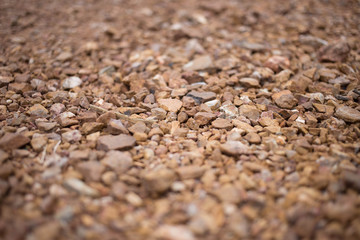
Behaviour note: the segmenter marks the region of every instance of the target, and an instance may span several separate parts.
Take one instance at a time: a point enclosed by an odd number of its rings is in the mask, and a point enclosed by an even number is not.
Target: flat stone
[[[221,152],[229,155],[233,155],[236,156],[242,154],[249,154],[250,152],[250,150],[248,146],[239,141],[228,141],[225,143],[220,145],[220,148]]]
[[[212,125],[214,128],[223,129],[231,130],[233,127],[233,125],[230,120],[226,119],[219,118],[215,120],[212,123]]]
[[[189,84],[191,84],[199,82],[203,82],[204,80],[205,79],[196,72],[192,71],[193,72],[186,72],[181,75],[182,78],[186,80]]]
[[[125,172],[133,165],[133,161],[130,155],[126,153],[119,151],[114,150],[107,152],[105,156],[101,161],[102,164],[108,167],[119,173],[121,173]]]
[[[242,85],[249,88],[256,88],[260,87],[260,85],[259,80],[258,80],[254,78],[241,78],[239,81],[241,85]]]
[[[113,150],[124,150],[129,149],[135,146],[136,141],[134,137],[128,135],[122,134],[116,136],[110,135],[100,136],[97,141],[97,149],[106,151]]]
[[[216,93],[212,92],[206,92],[192,91],[187,94],[188,97],[192,97],[198,104],[206,102],[212,100],[216,99]]]
[[[164,168],[162,169],[155,170],[145,173],[142,177],[142,183],[147,191],[151,192],[160,193],[167,191],[171,186],[174,181],[176,180],[176,176],[175,172],[169,169]]]
[[[5,133],[5,134],[0,140],[0,148],[4,150],[8,150],[17,149],[25,145],[30,142],[30,139],[27,137],[21,134],[11,133]]]
[[[99,131],[103,129],[104,125],[103,123],[95,122],[86,122],[83,124],[82,125],[80,129],[81,132],[86,135]]]
[[[352,122],[352,123],[360,121],[360,112],[357,110],[347,106],[343,106],[336,109],[335,116],[342,119],[347,122]]]
[[[213,67],[214,66],[212,58],[208,55],[204,55],[206,56],[202,56],[198,57],[184,65],[183,68],[184,71],[195,71],[206,70]]]
[[[70,89],[80,86],[82,83],[82,81],[79,77],[73,76],[71,77],[70,77],[64,80],[63,84],[62,85],[64,89]]]
[[[183,180],[187,179],[190,179],[199,178],[204,174],[205,170],[203,167],[197,166],[184,166],[176,169],[176,173],[181,177],[179,178]]]
[[[160,99],[159,101],[158,99],[159,106],[165,110],[171,112],[178,112],[181,108],[183,104],[180,100],[176,99]]]

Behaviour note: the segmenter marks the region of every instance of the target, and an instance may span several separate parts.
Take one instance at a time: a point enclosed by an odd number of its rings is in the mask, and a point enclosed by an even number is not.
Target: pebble
[[[80,130],[83,134],[87,135],[92,133],[100,131],[104,126],[104,124],[103,123],[93,122],[86,122],[81,126]]]
[[[169,225],[163,224],[165,225],[162,225],[154,231],[153,236],[157,239],[179,240],[194,240],[196,239],[192,232],[186,227],[185,226],[177,225]]]
[[[289,109],[291,109],[296,106],[297,102],[298,102],[291,92],[288,90],[284,90],[277,93],[272,94],[272,98],[276,104],[277,105],[282,108]]]
[[[269,68],[275,72],[279,72],[281,70],[286,69],[290,67],[290,62],[288,58],[281,56],[272,56],[265,62],[264,66]]]
[[[254,78],[241,78],[239,81],[241,85],[242,85],[249,88],[259,88],[260,86],[259,80],[258,80]]]
[[[350,48],[348,44],[347,43],[343,41],[339,41],[339,42],[327,45],[319,49],[318,53],[318,57],[320,61],[340,62],[341,62],[345,61],[350,52]]]
[[[260,144],[261,142],[261,138],[257,133],[253,132],[249,132],[244,138],[246,140],[250,143],[253,144]]]
[[[183,180],[190,179],[199,178],[204,174],[205,170],[203,167],[197,166],[184,166],[176,169],[176,173],[181,177],[179,178]]]
[[[154,170],[144,173],[142,177],[142,183],[146,190],[150,192],[161,193],[166,191],[170,188],[172,184],[176,179],[176,175],[174,171],[169,169],[164,168],[160,169]]]
[[[25,145],[30,142],[30,139],[27,137],[21,134],[11,133],[5,133],[5,135],[0,138],[0,148],[4,150],[10,150],[17,149]]]
[[[78,130],[71,130],[66,132],[61,135],[63,141],[72,143],[80,141],[82,136],[80,131]]]
[[[92,188],[87,185],[82,181],[78,179],[74,178],[69,178],[64,180],[64,185],[65,187],[75,191],[80,194],[92,197],[97,197],[99,194],[99,192],[95,189]]]
[[[107,152],[105,156],[101,161],[102,164],[109,167],[118,173],[123,173],[127,171],[133,164],[133,162],[132,158],[129,154],[119,151],[114,150]]]
[[[186,95],[194,99],[198,104],[210,101],[216,99],[216,94],[213,92],[207,92],[191,91]]]
[[[357,110],[347,106],[342,106],[338,108],[337,107],[335,114],[335,116],[344,120],[344,121],[353,123],[358,122],[360,121],[360,111]]]
[[[108,135],[100,136],[97,141],[97,149],[106,151],[113,150],[124,150],[129,149],[135,146],[136,141],[134,137],[128,135],[122,134],[114,136],[112,135]]]
[[[216,114],[211,113],[207,112],[199,112],[194,115],[195,122],[196,121],[201,127],[201,125],[205,125],[208,124],[208,123],[216,118]]]
[[[33,117],[37,117],[39,118],[43,117],[43,118],[47,117],[49,111],[43,106],[40,104],[36,104],[31,107],[30,108],[27,112],[27,114]]]
[[[122,134],[129,134],[129,132],[123,124],[121,120],[114,119],[110,119],[108,122],[106,130],[108,132],[111,134],[115,135]]]
[[[258,110],[256,106],[252,105],[241,105],[239,108],[239,112],[241,116],[244,116],[250,119],[250,120],[254,120],[254,121],[258,120],[258,119],[260,115],[260,110]]]
[[[206,56],[202,56],[198,57],[184,65],[183,68],[184,71],[197,71],[206,70],[213,67],[214,66],[212,58],[208,55],[204,55]]]
[[[65,89],[72,89],[81,85],[82,84],[82,80],[79,77],[73,76],[72,77],[66,78],[63,83],[62,86]]]
[[[233,127],[233,125],[230,120],[226,119],[219,118],[217,119],[212,122],[212,126],[215,128],[222,129],[231,130]]]
[[[158,99],[159,106],[165,110],[171,112],[178,112],[181,108],[183,104],[180,100],[176,99],[160,99],[159,101]]]
[[[220,145],[220,148],[221,152],[222,152],[229,155],[237,156],[241,154],[249,154],[250,152],[250,150],[248,146],[239,141],[228,141],[225,143]]]
[[[78,171],[82,174],[87,181],[100,181],[102,174],[105,170],[105,167],[100,163],[96,161],[85,161],[87,162],[82,162],[77,164],[76,167]]]

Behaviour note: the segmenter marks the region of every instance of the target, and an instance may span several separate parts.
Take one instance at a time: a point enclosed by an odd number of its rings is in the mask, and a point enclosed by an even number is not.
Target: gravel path
[[[308,239],[360,239],[360,2],[355,0],[252,1],[140,0],[73,0],[51,1],[29,0],[1,0],[0,8],[0,239],[12,240],[143,239],[155,240]]]

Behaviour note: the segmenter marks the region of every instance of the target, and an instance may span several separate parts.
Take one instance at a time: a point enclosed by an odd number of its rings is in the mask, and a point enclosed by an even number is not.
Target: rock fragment
[[[341,62],[345,61],[347,57],[350,52],[350,48],[348,44],[343,41],[341,41],[336,43],[327,45],[319,49],[318,53],[318,57],[320,61],[340,62]]]
[[[27,137],[21,134],[11,133],[6,133],[0,140],[0,148],[4,150],[8,150],[17,149],[25,145],[30,142],[30,139]]]
[[[207,55],[203,56],[198,57],[184,65],[183,68],[186,71],[197,71],[206,70],[213,67],[213,61],[211,57]]]
[[[172,112],[178,112],[181,108],[183,103],[180,100],[176,99],[160,99],[158,102],[160,107],[167,111]]]
[[[342,119],[347,122],[351,122],[352,123],[360,121],[360,111],[357,110],[347,106],[342,106],[336,109],[335,116]]]
[[[62,86],[65,89],[71,89],[79,86],[82,84],[82,80],[79,77],[73,76],[72,77],[66,78],[63,83]]]
[[[162,169],[155,170],[145,173],[142,177],[142,182],[145,188],[150,192],[161,193],[166,191],[171,187],[172,183],[176,180],[176,176],[175,172],[169,169],[164,168]]]
[[[242,154],[249,154],[250,152],[250,150],[248,146],[239,141],[228,141],[225,143],[220,145],[220,151],[226,154],[236,156]]]
[[[298,102],[297,100],[289,90],[285,90],[281,91],[272,95],[272,98],[276,104],[277,105],[282,108],[289,109],[291,109],[296,106],[297,102]]]
[[[122,134],[114,136],[112,135],[108,135],[100,136],[97,141],[97,149],[106,151],[113,150],[124,150],[132,148],[135,145],[136,141],[134,137],[128,135]]]

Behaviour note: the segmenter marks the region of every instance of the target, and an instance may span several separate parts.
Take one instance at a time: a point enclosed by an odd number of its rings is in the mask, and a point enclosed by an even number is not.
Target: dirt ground
[[[142,0],[66,0],[52,1],[30,0],[0,0],[0,239],[13,240],[125,239],[178,240],[282,239],[286,240],[309,239],[360,239],[360,2],[355,0],[250,1]]]

